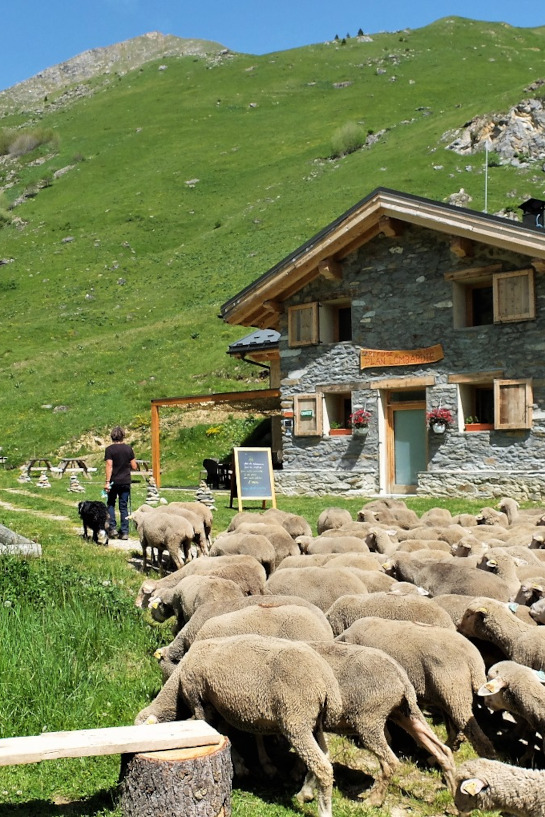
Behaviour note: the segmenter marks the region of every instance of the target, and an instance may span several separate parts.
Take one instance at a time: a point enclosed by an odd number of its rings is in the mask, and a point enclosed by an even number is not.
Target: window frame
[[[453,283],[453,319],[455,328],[469,328],[535,320],[536,316],[535,271],[532,267],[504,272],[493,265],[492,267],[471,269],[446,273],[445,278]],[[474,324],[473,319],[473,310],[471,300],[471,293],[474,289],[492,287],[492,324]],[[510,282],[513,288],[515,280],[522,282],[526,280],[526,292],[522,294],[520,300],[527,302],[527,308],[523,311],[513,312],[509,311],[513,298],[513,292],[501,293],[504,286]]]

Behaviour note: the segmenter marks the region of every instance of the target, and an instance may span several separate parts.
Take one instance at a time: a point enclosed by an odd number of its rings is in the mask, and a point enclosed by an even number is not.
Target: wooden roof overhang
[[[230,324],[268,328],[277,328],[282,302],[318,276],[335,277],[335,264],[381,233],[396,235],[405,222],[449,235],[458,240],[452,249],[458,256],[465,253],[461,246],[477,242],[523,254],[545,265],[545,231],[527,227],[518,222],[384,188],[378,188],[363,199],[222,306],[220,316]]]

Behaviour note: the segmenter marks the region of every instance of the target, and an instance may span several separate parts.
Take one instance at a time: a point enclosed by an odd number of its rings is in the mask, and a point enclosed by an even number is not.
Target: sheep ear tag
[[[484,697],[495,694],[507,685],[505,681],[501,678],[497,677],[488,681],[478,689],[477,696]]]
[[[545,672],[542,670],[534,670],[534,673],[540,683],[545,684]]]
[[[508,608],[511,612],[516,613],[519,607],[519,604],[514,602],[510,602],[508,605]]]
[[[461,783],[460,790],[463,794],[474,796],[482,791],[486,786],[485,782],[477,778],[471,778],[465,780]]]

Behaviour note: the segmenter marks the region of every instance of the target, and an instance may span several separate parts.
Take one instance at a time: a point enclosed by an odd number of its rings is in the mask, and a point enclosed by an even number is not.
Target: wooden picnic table
[[[60,478],[67,472],[65,471],[83,473],[86,477],[90,478],[90,471],[95,469],[90,469],[84,459],[80,457],[68,457],[60,459],[57,471]]]
[[[24,466],[22,470],[24,470],[29,477],[32,471],[52,471],[52,466],[50,460],[46,458],[30,458]]]

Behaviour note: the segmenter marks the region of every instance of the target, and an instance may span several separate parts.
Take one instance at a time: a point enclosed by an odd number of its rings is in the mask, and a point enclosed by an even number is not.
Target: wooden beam
[[[271,300],[263,301],[263,308],[265,312],[270,313],[276,318],[280,315],[283,309],[283,305],[281,301]]]
[[[325,280],[342,280],[343,275],[342,270],[342,266],[333,258],[330,257],[318,263],[318,269],[319,273]]]
[[[161,483],[160,476],[160,460],[159,415],[159,406],[151,404],[151,440],[152,462],[152,469],[153,475],[157,488],[160,488]]]
[[[474,255],[474,242],[471,240],[461,236],[452,236],[450,243],[450,249],[453,254],[460,258],[471,257]]]
[[[503,377],[503,370],[492,370],[494,371],[465,373],[448,375],[447,382],[450,384],[470,384],[487,383],[491,382],[495,379]]]
[[[30,736],[0,739],[0,766],[26,764],[51,759],[105,755],[174,749],[220,744],[222,736],[205,722],[201,720],[188,720],[135,726],[112,727],[108,728],[44,733],[37,736]]]
[[[180,406],[196,404],[216,404],[232,402],[254,400],[275,398],[280,396],[280,389],[261,389],[257,390],[197,395],[181,397],[163,398],[153,399],[151,402],[152,406],[171,406],[176,405]]]
[[[444,275],[444,279],[448,281],[454,281],[461,282],[475,279],[488,277],[502,270],[502,263],[481,267],[475,267],[462,270],[457,270],[446,272]]]
[[[532,258],[530,263],[536,272],[543,273],[545,272],[545,259],[537,258]]]
[[[379,231],[388,237],[398,237],[402,235],[404,228],[403,223],[397,219],[386,216],[382,216],[379,218],[378,227]]]
[[[434,386],[436,381],[435,376],[424,376],[422,377],[411,377],[389,378],[380,379],[369,383],[370,388],[377,389],[417,389]]]

